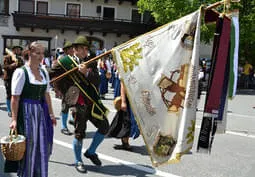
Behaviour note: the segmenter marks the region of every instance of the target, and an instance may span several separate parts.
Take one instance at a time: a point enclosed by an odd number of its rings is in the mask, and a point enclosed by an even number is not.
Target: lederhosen
[[[75,122],[74,121],[75,132],[75,136],[77,139],[81,139],[85,138],[86,125],[88,120],[89,120],[98,128],[98,132],[105,135],[108,131],[109,127],[109,123],[105,115],[109,112],[108,111],[101,102],[98,91],[98,86],[100,81],[98,72],[96,67],[96,63],[92,63],[94,64],[88,65],[89,72],[87,77],[78,71],[74,72],[67,77],[59,81],[58,85],[62,85],[63,82],[68,81],[69,85],[69,88],[64,90],[62,88],[62,94],[66,94],[70,88],[70,86],[74,86],[79,88],[77,97],[77,101],[75,101],[75,104],[71,105],[66,101],[71,108],[72,112]],[[76,61],[71,57],[67,56],[62,58],[58,61],[58,65],[50,72],[51,77],[57,75],[53,72],[57,73],[58,72],[59,74],[69,70],[78,65]],[[70,85],[70,79],[73,82]]]
[[[18,112],[17,127],[18,133],[24,135],[26,138],[26,151],[24,156],[22,160],[18,162],[17,161],[18,165],[14,165],[12,161],[8,166],[8,161],[5,168],[7,172],[13,172],[18,170],[18,176],[23,177],[35,177],[33,176],[48,177],[48,165],[49,157],[52,152],[53,136],[53,128],[52,121],[49,115],[48,106],[45,99],[45,93],[47,86],[46,84],[40,85],[31,84],[29,81],[29,77],[27,71],[24,66],[23,68],[25,75],[25,83],[22,92],[20,96],[19,108]],[[46,73],[42,70],[42,71],[46,79]],[[16,166],[19,169],[15,169]]]

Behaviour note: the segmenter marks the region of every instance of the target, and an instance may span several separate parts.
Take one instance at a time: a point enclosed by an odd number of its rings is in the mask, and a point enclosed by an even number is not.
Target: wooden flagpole
[[[56,82],[57,81],[61,79],[71,73],[79,69],[77,68],[79,67],[75,67],[70,70],[66,72],[61,75],[60,75],[57,77],[51,80],[50,83]],[[99,59],[100,58],[101,58],[108,55],[113,51],[111,50],[110,50],[106,52],[91,59],[87,61],[82,63],[83,64],[87,65],[88,64],[89,64],[94,61]]]
[[[209,10],[213,8],[215,8],[223,4],[225,2],[223,1],[219,1],[217,2],[212,4],[205,8],[205,10]]]
[[[209,10],[213,8],[215,8],[223,4],[225,4],[229,6],[230,6],[231,3],[236,3],[241,1],[239,0],[222,0],[224,1],[219,1],[212,4],[205,8],[205,10]]]
[[[230,1],[233,2],[239,2],[240,0],[222,0],[224,1],[219,1],[205,8],[205,10],[209,10],[214,8],[220,5],[224,4],[228,3],[226,4],[230,4]],[[75,71],[79,68],[77,67],[75,67],[70,70],[55,78],[50,81],[50,83],[56,82],[57,81],[61,79],[74,71]],[[90,61],[83,62],[83,64],[88,64],[98,59],[110,54],[112,51],[110,50],[106,52],[89,60]]]
[[[226,15],[226,17],[230,19],[232,17],[229,17],[229,10],[231,3],[236,3],[241,1],[239,0],[225,0],[216,2],[215,3],[210,5],[203,10],[207,11],[205,10],[211,10],[220,15]],[[224,5],[224,12],[222,13],[218,12],[216,9],[212,9],[217,7],[221,5]]]

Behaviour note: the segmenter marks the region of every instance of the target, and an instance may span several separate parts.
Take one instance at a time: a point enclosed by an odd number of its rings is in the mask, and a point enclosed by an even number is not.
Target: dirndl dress
[[[53,136],[53,128],[52,121],[49,115],[48,107],[46,101],[44,97],[47,85],[37,85],[29,83],[29,78],[28,73],[25,67],[22,67],[25,73],[25,83],[22,92],[20,96],[20,100],[18,113],[17,128],[19,134],[23,134],[26,138],[26,149],[25,154],[22,160],[18,162],[17,176],[22,177],[48,177],[48,164],[49,158],[52,152]],[[44,70],[43,72],[44,76],[46,77]]]
[[[106,77],[106,71],[102,68],[101,67],[99,71],[100,73],[100,79],[99,92],[102,96],[103,95],[107,93],[108,93],[108,79]]]
[[[118,138],[131,137],[134,139],[135,139],[140,136],[140,132],[133,113],[131,109],[131,107],[129,103],[128,98],[126,98],[127,104],[127,111],[125,111],[119,110],[115,115],[112,121],[108,132],[108,136],[111,137]],[[114,98],[115,98],[121,95],[121,82],[119,78],[117,77],[116,79],[114,91]]]

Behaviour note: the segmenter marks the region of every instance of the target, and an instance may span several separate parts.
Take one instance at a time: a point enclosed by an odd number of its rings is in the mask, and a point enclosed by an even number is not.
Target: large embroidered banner
[[[200,10],[195,12],[138,37],[112,49],[112,53],[116,62],[119,72],[126,88],[129,100],[137,122],[152,160],[153,165],[157,166],[163,163],[179,161],[182,154],[186,153],[192,148],[194,136],[196,111],[197,91],[198,82],[197,78],[199,67],[198,69],[200,37]]]

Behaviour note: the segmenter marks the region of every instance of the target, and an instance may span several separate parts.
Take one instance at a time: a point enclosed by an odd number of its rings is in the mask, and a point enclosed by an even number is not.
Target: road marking
[[[242,118],[245,118],[243,117],[248,118],[254,118],[254,116],[246,115],[235,113],[227,113],[228,115],[239,116]]]
[[[255,139],[255,135],[251,135],[247,133],[243,133],[231,131],[226,131],[227,134],[235,135],[240,136],[251,138]]]
[[[152,167],[152,168],[147,167],[131,162],[112,157],[101,153],[98,153],[98,155],[101,159],[112,162],[116,164],[121,164],[137,170],[142,171],[147,173],[152,174],[159,176],[166,177],[181,177],[170,173],[169,173],[158,170]],[[72,144],[69,144],[65,142],[58,140],[54,139],[54,143],[70,149],[72,149]],[[86,150],[84,147],[82,150],[83,154]]]
[[[238,118],[254,118],[255,116],[253,116],[241,114],[230,112],[228,112],[227,115],[236,116],[238,116]],[[196,113],[200,114],[203,114],[203,110],[201,110]]]
[[[227,134],[229,134],[239,136],[250,138],[251,138],[255,139],[255,135],[252,135],[247,133],[243,133],[235,131],[230,131],[226,130],[225,132]],[[195,128],[200,129],[201,129],[201,126],[196,125]],[[224,133],[220,133],[220,134],[224,134]]]

